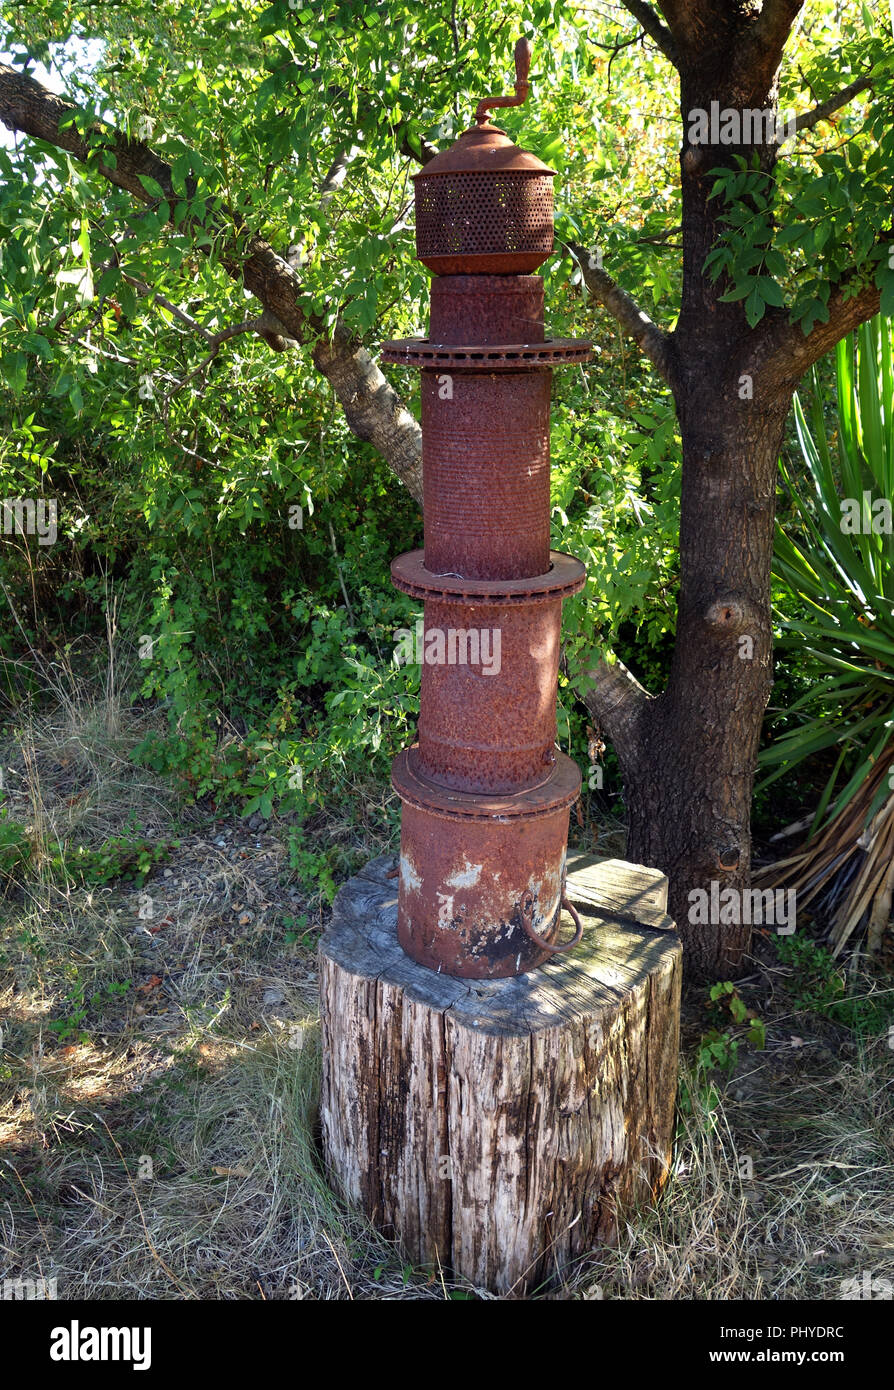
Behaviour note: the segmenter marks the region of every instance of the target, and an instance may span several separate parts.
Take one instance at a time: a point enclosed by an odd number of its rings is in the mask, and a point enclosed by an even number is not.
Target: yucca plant
[[[798,853],[763,870],[757,881],[797,887],[801,907],[824,893],[836,953],[868,914],[870,950],[877,950],[889,920],[894,886],[894,543],[890,530],[894,491],[894,335],[890,318],[875,318],[837,346],[837,424],[831,448],[827,437],[819,375],[814,371],[808,401],[809,425],[799,396],[794,399],[796,428],[809,488],[782,462],[782,475],[794,505],[791,516],[777,525],[774,571],[782,589],[780,609],[797,612],[797,618],[781,613],[781,653],[794,655],[812,687],[785,713],[794,722],[760,757],[768,772],[759,785],[766,786],[813,755],[836,747],[839,753],[819,800],[806,843]]]

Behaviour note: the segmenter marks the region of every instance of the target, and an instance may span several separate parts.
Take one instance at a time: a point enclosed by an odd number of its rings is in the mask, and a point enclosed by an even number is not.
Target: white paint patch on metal
[[[422,880],[411,861],[405,854],[401,854],[400,861],[400,866],[401,882],[406,892],[417,891],[421,886]]]
[[[482,864],[471,864],[466,858],[464,868],[458,869],[446,879],[446,885],[458,889],[474,887],[479,880],[483,866]]]

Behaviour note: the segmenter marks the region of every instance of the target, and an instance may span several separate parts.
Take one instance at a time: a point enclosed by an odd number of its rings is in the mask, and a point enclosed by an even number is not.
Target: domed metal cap
[[[555,176],[556,171],[550,168],[534,154],[515,145],[503,129],[486,122],[464,132],[449,149],[440,153],[426,164],[423,170],[413,176],[415,184],[433,177],[459,173],[502,173],[513,172],[538,175]]]
[[[535,155],[516,146],[502,129],[491,124],[486,115],[491,108],[521,105],[529,92],[530,43],[521,38],[515,49],[516,80],[514,96],[483,98],[476,111],[476,125],[463,133],[451,148],[434,157],[415,177],[417,257],[436,274],[522,274],[536,269],[553,253],[553,171]]]

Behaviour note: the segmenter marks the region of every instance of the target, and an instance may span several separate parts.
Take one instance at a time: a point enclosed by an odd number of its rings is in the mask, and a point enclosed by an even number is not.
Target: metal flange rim
[[[395,587],[413,597],[451,599],[468,604],[484,602],[501,603],[546,601],[557,598],[564,599],[579,591],[586,583],[586,569],[576,557],[560,552],[550,551],[550,569],[539,576],[508,579],[491,579],[469,578],[450,573],[435,573],[425,569],[424,550],[416,550],[399,555],[391,564],[392,581]]]
[[[454,790],[435,783],[414,769],[416,745],[399,753],[392,764],[392,785],[402,801],[431,814],[452,820],[479,820],[493,823],[521,819],[538,819],[554,814],[572,805],[579,795],[582,781],[581,771],[576,762],[561,752],[556,752],[556,763],[549,777],[534,787],[525,788],[515,793],[477,793]]]
[[[592,344],[586,340],[568,339],[548,339],[541,343],[520,344],[456,345],[434,343],[424,339],[410,339],[386,342],[381,345],[381,359],[383,363],[402,366],[425,368],[450,367],[456,370],[483,371],[498,371],[529,370],[536,367],[550,368],[586,362],[592,358]]]

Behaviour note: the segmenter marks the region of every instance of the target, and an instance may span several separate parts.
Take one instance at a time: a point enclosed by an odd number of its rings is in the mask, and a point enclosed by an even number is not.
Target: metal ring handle
[[[583,925],[579,915],[574,907],[565,896],[563,883],[563,891],[560,901],[560,908],[564,908],[572,918],[576,928],[574,937],[567,942],[560,945],[555,945],[548,942],[535,931],[533,925],[533,898],[531,894],[526,895],[525,902],[531,904],[526,908],[523,904],[519,904],[519,913],[522,927],[527,935],[539,948],[553,954],[564,952],[579,944],[583,933]]]

